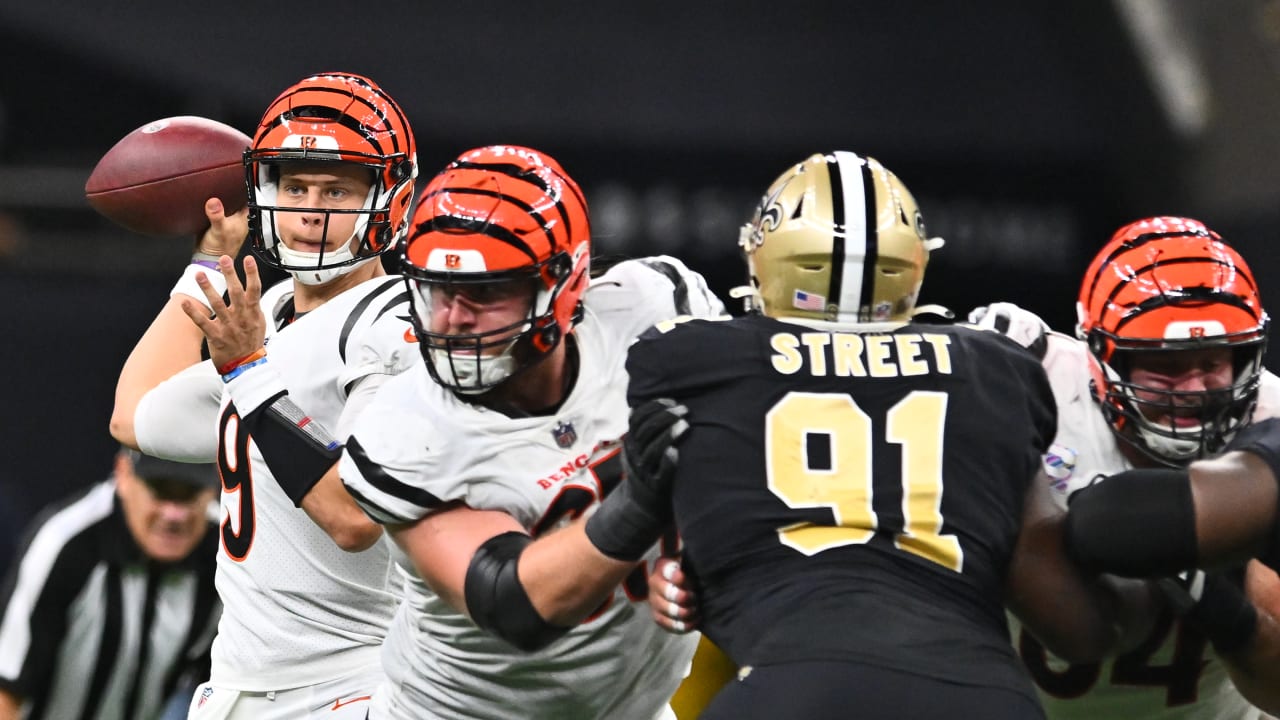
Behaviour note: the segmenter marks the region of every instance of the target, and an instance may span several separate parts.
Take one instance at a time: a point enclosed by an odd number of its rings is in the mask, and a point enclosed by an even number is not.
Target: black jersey
[[[1056,415],[1047,377],[1035,358],[1004,336],[965,327],[909,324],[890,330],[820,330],[759,316],[714,321],[698,320],[649,331],[632,347],[628,362],[631,406],[653,397],[674,397],[689,407],[691,431],[682,443],[673,499],[676,520],[684,542],[684,564],[699,588],[703,631],[741,666],[808,660],[855,660],[960,682],[999,685],[1030,692],[1009,642],[1002,604],[1004,577],[1019,528],[1025,494],[1056,429]]]

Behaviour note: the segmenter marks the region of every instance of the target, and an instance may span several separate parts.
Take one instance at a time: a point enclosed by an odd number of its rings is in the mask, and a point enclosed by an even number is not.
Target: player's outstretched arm
[[[1055,654],[1073,663],[1094,662],[1144,637],[1160,601],[1155,591],[1144,581],[1099,577],[1082,569],[1068,556],[1064,542],[1065,515],[1050,496],[1050,481],[1041,471],[1033,481],[1026,500],[1021,530],[1007,574],[1005,604],[1045,647]]]
[[[392,537],[411,559],[421,578],[454,608],[469,615],[478,626],[525,651],[537,650],[553,642],[597,608],[634,567],[634,562],[618,561],[598,553],[585,536],[582,521],[534,541],[515,518],[501,511],[476,510],[459,505],[435,512],[409,525],[388,526]]]
[[[678,457],[675,446],[687,430],[686,408],[668,400],[653,400],[633,410],[623,442],[624,481],[608,495],[590,518],[534,540],[514,517],[500,511],[478,510],[459,505],[439,510],[411,524],[391,526],[392,537],[409,555],[421,577],[454,608],[467,613],[477,625],[523,650],[536,650],[553,642],[599,607],[671,523],[669,491]]]
[[[120,443],[138,449],[135,413],[144,395],[165,380],[201,361],[201,350],[204,337],[199,328],[191,323],[183,309],[183,302],[205,304],[205,312],[209,312],[202,288],[196,282],[196,277],[201,274],[210,279],[216,289],[223,286],[221,273],[210,260],[221,254],[236,255],[247,233],[247,208],[231,216],[224,215],[221,201],[211,197],[206,204],[206,214],[210,221],[210,227],[198,241],[196,254],[171,292],[170,297],[129,355],[119,375],[109,431]]]
[[[1280,564],[1280,535],[1277,531],[1277,463],[1280,459],[1280,419],[1273,418],[1245,427],[1232,442],[1232,450],[1219,457],[1193,462],[1185,469],[1135,469],[1116,474],[1076,493],[1071,500],[1066,530],[1069,552],[1087,568],[1134,577],[1168,576],[1193,567],[1216,568],[1239,565],[1254,556],[1274,568]]]

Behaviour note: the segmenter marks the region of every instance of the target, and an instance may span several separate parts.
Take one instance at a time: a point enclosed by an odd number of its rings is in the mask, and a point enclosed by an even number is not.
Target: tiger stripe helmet
[[[417,170],[416,144],[409,122],[397,102],[370,79],[351,73],[334,72],[309,76],[280,94],[264,112],[244,161],[249,194],[249,222],[251,247],[264,263],[291,273],[300,283],[321,284],[396,246],[406,233]],[[369,168],[374,183],[360,210],[315,210],[324,213],[359,213],[352,241],[358,240],[354,253],[347,246],[335,253],[305,253],[293,251],[280,242],[276,221],[278,212],[300,210],[277,206],[280,163],[315,163],[351,163]]]
[[[548,155],[527,147],[496,145],[466,151],[432,179],[421,195],[402,259],[402,272],[406,276],[414,306],[413,322],[428,369],[437,382],[463,395],[487,392],[550,354],[581,318],[580,298],[589,283],[590,231],[587,203],[577,183]],[[449,292],[469,286],[528,281],[531,295],[529,315],[511,326],[474,334],[446,334],[431,331],[433,292]]]
[[[1243,423],[1248,423],[1257,400],[1268,322],[1252,272],[1242,257],[1200,221],[1182,217],[1150,217],[1121,227],[1099,252],[1084,275],[1077,304],[1078,336],[1088,344],[1095,397],[1117,435],[1160,462],[1175,465],[1220,452]],[[1139,387],[1129,381],[1129,354],[1136,351],[1183,351],[1226,346],[1232,350],[1234,380],[1230,389],[1188,392]],[[1196,403],[1201,409],[1198,426],[1172,427],[1149,421],[1140,410],[1143,404],[1134,391],[1160,398],[1154,405],[1169,407]]]
[[[773,317],[847,323],[906,321],[913,314],[930,252],[943,244],[941,238],[928,239],[921,211],[907,187],[892,173],[873,158],[863,158],[849,151],[813,155],[779,176],[763,195],[752,220],[740,232],[739,244],[746,256],[750,287],[734,293],[747,296],[747,309]]]

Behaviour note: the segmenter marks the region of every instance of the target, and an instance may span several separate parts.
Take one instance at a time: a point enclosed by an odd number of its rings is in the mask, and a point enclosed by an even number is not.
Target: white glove
[[[981,329],[990,330],[1006,336],[1029,350],[1039,358],[1043,358],[1047,349],[1047,335],[1050,327],[1035,313],[1008,302],[999,302],[975,308],[968,314],[968,322]]]

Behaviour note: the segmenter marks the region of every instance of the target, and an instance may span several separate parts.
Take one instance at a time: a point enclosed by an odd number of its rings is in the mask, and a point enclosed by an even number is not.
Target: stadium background
[[[105,475],[115,446],[106,431],[116,373],[185,261],[189,243],[132,237],[96,216],[83,200],[83,185],[96,159],[122,135],[155,118],[185,114],[210,116],[250,133],[261,111],[280,90],[311,72],[339,69],[368,74],[399,100],[415,125],[425,177],[467,147],[502,142],[531,145],[556,155],[584,186],[592,207],[598,254],[674,253],[702,271],[722,296],[743,277],[734,239],[761,191],[781,170],[817,150],[848,149],[875,156],[903,178],[922,205],[931,232],[948,240],[934,256],[921,298],[963,312],[978,304],[1008,299],[1039,312],[1057,329],[1070,330],[1078,278],[1092,252],[1122,223],[1160,213],[1194,215],[1225,234],[1251,261],[1271,308],[1280,308],[1280,254],[1274,247],[1280,207],[1280,0],[1084,0],[1072,3],[785,0],[530,3],[513,0],[266,3],[231,0],[215,3],[7,0],[0,5],[0,362],[5,371],[4,441],[0,443],[0,529],[0,568],[13,534],[39,507]]]

